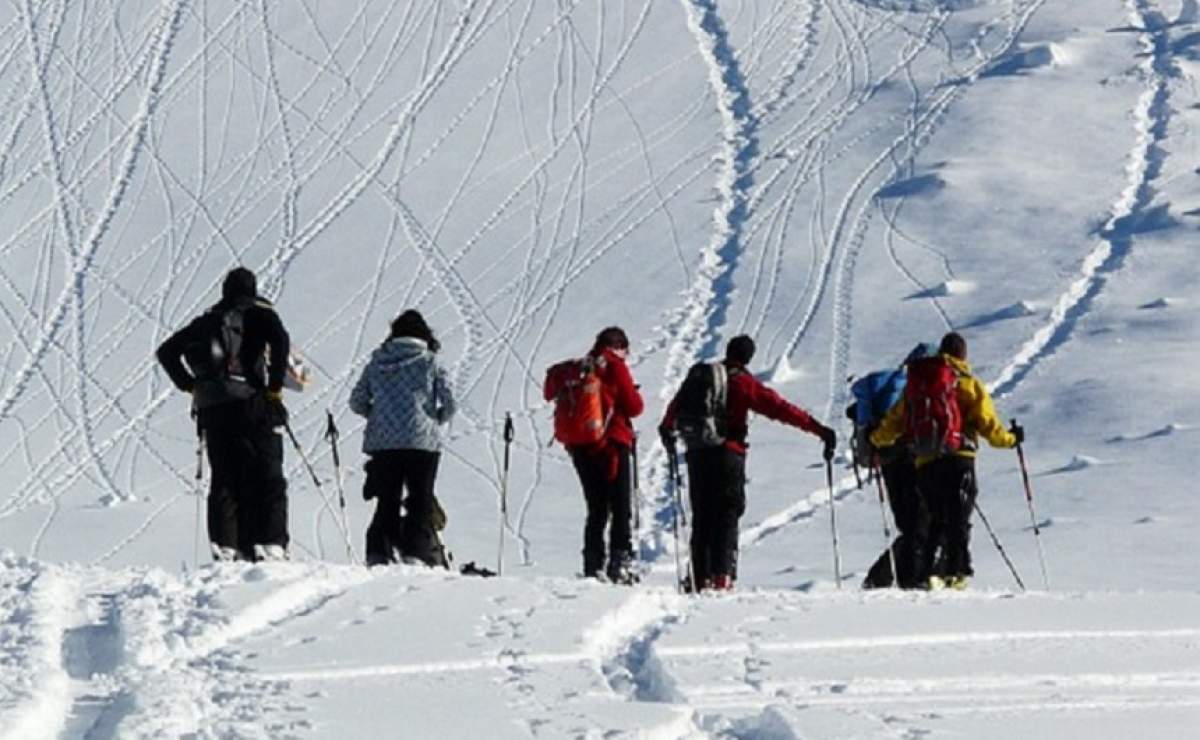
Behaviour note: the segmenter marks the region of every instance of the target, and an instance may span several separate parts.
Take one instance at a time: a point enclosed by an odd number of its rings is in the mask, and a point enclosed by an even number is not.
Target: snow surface
[[[1196,391],[1200,109],[1200,18],[1195,0],[463,0],[453,3],[182,0],[15,0],[0,11],[0,738],[281,737],[1104,737],[1189,738],[1200,720],[1200,597],[1194,577],[1200,395]],[[967,593],[862,593],[856,586],[883,546],[878,502],[839,458],[830,492],[814,437],[755,421],[737,593],[693,598],[676,595],[670,483],[653,425],[689,365],[744,331],[758,340],[758,377],[841,429],[849,377],[886,366],[952,327],[967,333],[973,366],[994,391],[1000,414],[1023,423],[1036,512],[1027,505],[1015,454],[987,449],[980,455],[981,509],[1026,586],[1022,592],[983,526],[974,531],[976,577]],[[237,263],[254,267],[316,375],[310,390],[288,400],[296,433],[322,484],[288,451],[293,563],[212,566],[200,554],[195,439],[186,404],[152,361],[156,344],[215,299],[222,274]],[[404,567],[367,570],[355,564],[371,509],[360,499],[362,423],[344,406],[351,384],[395,313],[418,305],[438,332],[464,411],[453,424],[438,483],[456,559],[496,568],[504,413],[517,420],[502,579]],[[569,460],[554,444],[539,381],[548,363],[583,352],[599,328],[625,326],[649,412],[641,421],[639,546],[647,581],[632,590],[577,580],[583,505]],[[341,527],[336,474],[323,434],[326,408],[342,426],[349,529]],[[843,583],[834,582],[830,516],[835,513]]]

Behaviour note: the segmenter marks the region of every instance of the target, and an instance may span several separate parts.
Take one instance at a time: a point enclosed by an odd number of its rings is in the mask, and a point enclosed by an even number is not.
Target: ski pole
[[[194,542],[194,561],[197,568],[199,568],[201,527],[203,504],[202,480],[203,476],[203,452],[205,437],[204,429],[197,420],[197,429],[198,441],[196,457],[195,487],[196,507]]]
[[[669,451],[670,459],[673,464],[674,495],[675,497],[674,508],[681,526],[688,527],[683,497],[683,479],[673,439]],[[694,553],[691,552],[689,543],[686,572],[680,577],[681,587],[684,575],[690,579],[692,593],[699,593],[702,584],[698,583]],[[679,544],[679,538],[676,534],[676,549],[678,554]]]
[[[357,564],[359,562],[353,550],[349,533],[349,527],[347,510],[344,493],[343,475],[340,460],[338,444],[340,433],[333,416],[331,410],[327,409],[327,422],[326,437],[330,443],[335,472],[335,478],[337,487],[342,529],[346,534],[347,556],[349,561]]]
[[[974,509],[984,524],[994,544],[998,550],[1021,590],[1023,591],[1027,589],[996,535],[983,511],[976,500],[974,504]]]
[[[314,468],[295,435],[289,421],[285,419],[283,422],[283,426],[289,438],[294,449],[300,457],[316,488],[327,510],[332,517],[334,515],[319,478],[316,473]],[[348,531],[342,530],[343,537],[345,540],[348,548],[351,547],[349,535]]]
[[[829,492],[830,514],[834,560],[834,572],[836,585],[839,590],[841,589],[841,567],[834,492],[832,466],[832,447],[825,447],[825,461],[827,484]]]
[[[634,432],[634,452],[632,452],[632,463],[634,463],[634,532],[641,535],[642,527],[642,487],[640,482],[638,482],[637,467],[637,432]]]
[[[888,524],[887,511],[890,506],[889,496],[883,478],[879,459],[877,455],[873,460],[874,472],[877,484],[885,544],[887,550],[893,578],[893,587],[900,588],[899,577],[895,555],[893,541]]]
[[[1018,442],[1016,446],[1024,488],[1039,557],[1039,562],[1046,590],[1050,589],[1044,553],[1040,537],[1040,529],[1035,512],[1031,485],[1022,444]],[[1016,430],[1017,426],[1015,418],[1012,422],[1012,428]]]
[[[514,436],[513,424],[510,413],[506,412],[503,430],[504,450],[503,465],[501,483],[500,510],[501,518],[499,530],[499,541],[497,567],[497,575],[502,575],[504,544],[504,533],[507,520],[507,491],[510,461],[510,449]]]
[[[674,558],[677,592],[684,593],[684,587],[680,556],[680,530],[678,476],[677,468],[678,462],[673,443],[667,451],[669,476],[672,488],[672,510],[673,514],[672,521],[674,544]]]

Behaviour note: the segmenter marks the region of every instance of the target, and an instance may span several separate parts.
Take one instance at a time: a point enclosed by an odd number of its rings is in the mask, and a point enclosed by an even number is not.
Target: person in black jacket
[[[191,393],[199,431],[206,445],[212,476],[208,502],[208,532],[215,559],[223,560],[285,559],[288,546],[286,482],[283,473],[283,446],[279,428],[287,422],[282,400],[282,390],[290,348],[289,336],[271,304],[258,296],[255,273],[241,267],[231,270],[222,282],[222,300],[161,343],[156,357],[174,384],[182,391]]]

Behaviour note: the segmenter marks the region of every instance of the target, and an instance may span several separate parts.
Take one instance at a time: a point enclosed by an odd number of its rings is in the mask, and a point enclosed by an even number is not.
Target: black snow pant
[[[948,454],[917,469],[917,484],[929,509],[930,527],[922,563],[922,571],[925,576],[936,575],[948,577],[973,575],[969,545],[971,524],[970,519],[978,492],[974,458]],[[941,562],[936,572],[934,567],[936,546],[940,543],[943,549]]]
[[[260,395],[249,399],[228,402],[199,410],[199,423],[204,432],[212,477],[208,501],[208,534],[213,545],[236,549],[244,560],[255,560],[255,544],[287,546],[289,541],[287,522],[288,515],[287,484],[283,472],[283,443],[267,403]]]
[[[917,485],[917,473],[911,455],[903,454],[883,465],[881,469],[888,500],[897,531],[897,536],[891,547],[899,574],[898,585],[902,588],[923,587],[929,574],[924,565],[926,542],[929,534],[930,520],[928,510]],[[893,576],[889,551],[885,550],[870,568],[864,582],[865,588],[884,588],[893,585]]]
[[[738,522],[746,507],[745,482],[745,455],[721,446],[687,451],[686,457],[688,470],[688,489],[693,513],[691,539],[691,566],[695,589],[701,588],[715,576],[726,575],[736,579],[738,556]]]
[[[373,451],[365,467],[367,475],[364,485],[364,499],[376,498],[376,510],[366,533],[366,554],[368,564],[395,562],[397,552],[401,557],[417,560],[431,566],[446,565],[444,553],[434,527],[434,492],[440,452],[416,449]]]
[[[619,444],[596,450],[580,448],[571,450],[571,457],[582,486],[586,505],[583,551],[583,570],[585,576],[596,576],[605,566],[605,529],[609,528],[609,539],[607,573],[611,577],[616,576],[631,563],[633,550],[631,527],[632,505],[631,452]],[[616,458],[615,472],[612,465],[614,454]]]

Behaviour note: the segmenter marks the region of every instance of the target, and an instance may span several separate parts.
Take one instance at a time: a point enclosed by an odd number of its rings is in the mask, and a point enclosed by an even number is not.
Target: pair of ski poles
[[[1044,552],[1040,536],[1040,530],[1034,506],[1032,489],[1022,443],[1018,442],[1016,446],[1025,496],[1037,547],[1044,586],[1047,591],[1050,587]],[[890,507],[879,461],[877,456],[874,461],[874,471],[877,481],[885,540],[894,580],[898,574],[891,536],[888,525],[885,506]],[[1023,590],[1027,589],[1025,585],[979,504],[976,499],[973,505],[994,544],[1018,585]],[[827,462],[827,467],[830,495],[831,511],[833,507],[833,491],[831,467]],[[840,580],[838,569],[836,523],[834,529],[835,565],[835,576]],[[1014,418],[1012,425],[1014,432],[1018,425]]]
[[[327,410],[327,424],[324,436],[330,444],[335,470],[335,476],[340,513],[340,528],[345,542],[347,557],[351,562],[358,563],[359,561],[354,551],[351,540],[344,491],[343,476],[338,445],[340,434],[331,411]],[[300,457],[326,507],[330,508],[320,479],[294,433],[289,422],[285,418],[283,426],[295,450]]]
[[[1040,528],[1034,506],[1032,489],[1022,442],[1018,442],[1016,447],[1025,496],[1037,547],[1041,572],[1043,579],[1044,588],[1048,591],[1050,587],[1044,552],[1040,536]],[[995,545],[1018,585],[1024,591],[1026,587],[976,500],[974,507]],[[1010,431],[1015,432],[1018,426],[1014,418]]]

